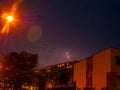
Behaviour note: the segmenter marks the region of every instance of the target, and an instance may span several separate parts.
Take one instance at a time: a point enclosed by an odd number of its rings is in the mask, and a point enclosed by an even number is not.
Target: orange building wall
[[[99,53],[98,53],[93,56],[93,85],[92,85],[94,89],[95,87],[95,90],[100,90],[105,87],[106,87],[107,84],[106,73],[111,71],[111,49],[108,49],[103,51]]]
[[[118,75],[119,76],[119,80],[118,77],[116,82],[118,83],[117,87],[116,87],[113,89],[111,90],[120,90],[120,69],[120,65],[116,65],[116,57],[120,57],[120,49],[110,48],[108,49],[107,49],[98,53],[97,53],[92,56],[92,60],[93,64],[92,62],[93,67],[92,72],[92,87],[96,89],[94,90],[102,90],[100,89],[105,88],[110,85],[110,87],[112,82],[115,83],[114,82],[114,79],[112,78],[116,78],[116,76],[114,77],[113,76],[111,77],[112,79],[108,79],[107,81],[107,78],[111,78],[110,77],[108,76],[113,74],[114,75],[114,72],[118,74],[115,74],[116,75]],[[87,58],[83,60],[81,60],[78,62],[74,64],[74,81],[76,81],[76,87],[80,89],[81,90],[83,90],[86,86],[86,72]],[[112,80],[113,80],[113,81],[110,81]],[[108,84],[107,82],[108,81]]]
[[[84,90],[82,89],[86,87],[86,59],[84,60],[82,60],[78,62],[75,64],[74,65],[74,81],[76,81],[76,87],[79,88],[81,89],[79,90]]]
[[[112,68],[111,66],[112,72],[116,72],[120,73],[120,65],[116,65],[116,57],[120,57],[120,50],[118,49],[111,49],[112,53],[111,57],[112,59],[112,64],[111,62],[112,66],[111,64]]]
[[[116,89],[114,90],[120,90],[120,65],[117,65],[116,62],[116,57],[119,57],[120,59],[120,50],[118,49],[111,49],[112,53],[111,57],[112,59],[111,65],[112,63],[111,68],[112,70],[110,71],[114,73],[115,72],[114,84],[117,86],[113,87]],[[118,77],[119,76],[119,78],[115,78]]]

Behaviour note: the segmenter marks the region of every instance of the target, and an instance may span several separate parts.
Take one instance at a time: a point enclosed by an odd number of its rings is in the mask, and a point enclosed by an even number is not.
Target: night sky
[[[94,54],[95,53],[107,48],[111,47],[120,48],[120,1],[118,0],[24,0],[22,4],[19,7],[18,12],[17,10],[18,16],[21,21],[14,26],[11,25],[11,31],[9,34],[9,38],[8,38],[6,46],[5,47],[1,49],[5,49],[8,51],[20,51],[24,50],[30,52],[39,54],[39,59],[41,64],[46,65],[50,65],[63,62],[69,61],[67,57],[68,54],[72,60],[79,60],[85,58]],[[6,4],[10,4],[12,0],[1,0],[0,6],[1,4],[4,8],[5,7],[9,6]]]

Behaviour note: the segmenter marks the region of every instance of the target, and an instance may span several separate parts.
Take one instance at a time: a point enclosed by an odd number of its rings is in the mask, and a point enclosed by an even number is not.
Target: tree
[[[67,69],[65,68],[61,68],[60,73],[59,80],[61,85],[67,85],[68,86],[69,77],[68,79],[67,74]]]
[[[12,52],[6,55],[4,55],[3,70],[1,71],[3,71],[2,75],[3,73],[3,78],[4,82],[6,82],[13,86],[14,89],[17,90],[22,88],[22,84],[27,83],[25,82],[30,83],[31,83],[34,76],[35,70],[37,66],[38,62],[38,56],[37,54],[33,54],[23,51],[19,53],[17,52]]]

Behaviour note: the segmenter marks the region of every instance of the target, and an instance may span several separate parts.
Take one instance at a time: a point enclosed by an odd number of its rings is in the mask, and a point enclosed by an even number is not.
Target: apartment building
[[[75,85],[73,81],[73,75],[74,67],[74,63],[78,62],[76,61],[72,61],[68,62],[60,63],[59,64],[48,66],[41,69],[40,68],[39,75],[41,75],[42,78],[44,78],[45,84],[45,88],[47,89],[51,88],[49,89],[54,88],[69,87],[73,87],[74,86],[75,88]],[[41,88],[43,86],[42,84]]]
[[[78,62],[74,64],[74,75],[73,79],[75,83],[76,81],[76,86],[77,90],[120,90],[120,49],[112,48],[107,48],[109,49],[104,50],[93,55]]]

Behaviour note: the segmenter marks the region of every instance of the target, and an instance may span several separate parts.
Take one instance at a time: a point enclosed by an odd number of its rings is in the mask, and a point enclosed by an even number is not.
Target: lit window
[[[64,64],[61,64],[61,66],[64,66]]]
[[[66,64],[69,65],[69,63]]]
[[[47,72],[50,72],[50,69],[48,69]]]

